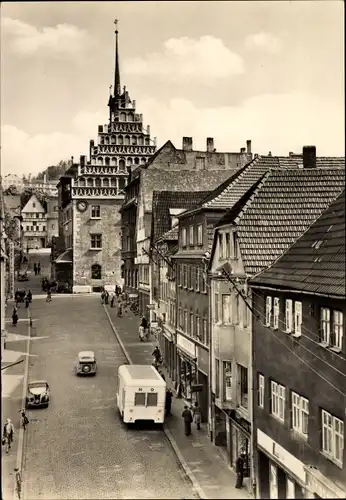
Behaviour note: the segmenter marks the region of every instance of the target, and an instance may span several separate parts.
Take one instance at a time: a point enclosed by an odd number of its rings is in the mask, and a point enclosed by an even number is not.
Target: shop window
[[[92,279],[102,279],[102,270],[101,265],[97,264],[93,264],[91,268],[91,275]]]
[[[227,401],[231,401],[232,399],[232,365],[230,361],[225,361],[223,362],[224,370],[224,378],[223,376],[224,382],[224,400]]]

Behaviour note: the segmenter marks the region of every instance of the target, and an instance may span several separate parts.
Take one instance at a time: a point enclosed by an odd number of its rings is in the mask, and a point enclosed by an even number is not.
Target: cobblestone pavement
[[[207,426],[202,424],[202,430],[198,432],[194,425],[192,435],[188,437],[184,436],[182,416],[181,416],[185,402],[181,399],[174,398],[172,406],[172,415],[165,420],[165,431],[175,451],[187,474],[193,483],[195,489],[201,498],[220,499],[225,499],[229,498],[242,499],[252,498],[245,487],[239,489],[235,489],[236,474],[227,464],[225,459],[217,447],[212,444],[207,433]],[[116,334],[119,338],[132,363],[137,364],[151,364],[153,360],[152,351],[158,343],[153,337],[145,342],[141,342],[138,335],[138,329],[141,318],[129,312],[122,317],[117,317],[117,309],[105,305],[105,310],[111,321]],[[168,387],[173,389],[174,385],[168,376],[167,371],[163,369],[164,374]]]
[[[51,387],[51,402],[48,409],[29,410],[30,423],[27,432],[23,479],[24,499],[97,499],[196,498],[192,485],[181,467],[162,430],[146,428],[142,429],[129,428],[122,423],[116,405],[117,370],[126,360],[106,317],[98,295],[53,298],[51,304],[41,300],[33,300],[32,313],[34,327],[30,353],[36,355],[30,357],[29,379],[46,379]],[[77,353],[82,350],[94,350],[99,364],[96,377],[88,378],[76,377],[73,369]]]

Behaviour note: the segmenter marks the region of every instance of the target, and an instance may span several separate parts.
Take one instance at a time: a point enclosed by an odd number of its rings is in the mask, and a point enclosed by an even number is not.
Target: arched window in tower
[[[137,156],[134,160],[135,165],[139,165],[139,159]]]
[[[133,162],[131,157],[128,157],[126,161],[127,165],[130,165],[128,166],[132,165]]]
[[[120,172],[124,172],[125,170],[125,161],[124,159],[120,159],[119,162],[119,170]]]
[[[146,159],[145,158],[141,158],[141,164],[145,164],[146,163]]]
[[[85,187],[86,184],[85,179],[86,178],[80,178],[78,181],[79,186],[81,187]]]
[[[103,181],[103,187],[109,187],[109,180],[108,178],[104,178]]]
[[[132,136],[132,145],[137,145],[137,137],[136,136]]]
[[[98,165],[103,165],[103,159],[100,155],[97,160]]]
[[[116,144],[116,139],[114,135],[112,135],[111,138],[111,144]]]
[[[117,186],[116,179],[117,178],[113,177],[111,179],[111,187],[115,187]]]
[[[101,180],[100,178],[96,178],[95,181],[95,186],[97,187],[101,187]]]
[[[144,140],[143,136],[140,136],[138,143],[141,147],[142,146],[144,145]]]
[[[109,144],[110,142],[109,136],[106,136],[105,139],[105,144]]]
[[[120,112],[120,121],[126,121],[126,115],[123,111],[121,114]]]
[[[92,279],[94,279],[98,280],[102,279],[102,269],[101,265],[94,263],[91,267],[91,275]]]
[[[131,111],[128,115],[128,121],[129,121],[133,122],[134,120],[134,115]]]
[[[87,181],[87,185],[88,187],[92,187],[94,186],[94,182],[92,178],[88,178]]]
[[[119,145],[123,145],[123,137],[124,136],[120,135],[118,137],[118,143]]]
[[[119,190],[121,190],[125,189],[126,184],[125,179],[126,178],[119,178]]]
[[[148,145],[150,145],[150,139],[148,136],[145,140],[145,144]]]
[[[110,159],[111,158],[107,157],[105,159],[105,165],[108,166],[110,165]]]
[[[125,145],[130,145],[130,136],[126,135],[125,138]]]
[[[99,142],[101,145],[104,144],[104,136],[99,136]]]
[[[117,164],[117,159],[116,157],[112,157],[111,160],[111,164],[112,166],[116,166]]]

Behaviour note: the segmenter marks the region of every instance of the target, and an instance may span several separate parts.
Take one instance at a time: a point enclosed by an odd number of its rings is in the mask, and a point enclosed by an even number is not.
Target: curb
[[[27,309],[28,321],[28,337],[26,343],[26,355],[24,371],[23,384],[22,400],[22,404],[21,408],[25,408],[26,395],[27,389],[28,378],[29,364],[29,357],[31,334],[31,324],[30,320],[31,314],[31,309],[29,308]],[[25,437],[25,433],[24,429],[20,423],[20,427],[18,437],[18,444],[17,453],[16,466],[19,470],[22,478],[23,478],[23,472],[22,474],[24,451]],[[15,485],[14,487],[13,496],[13,500],[17,500],[18,497]],[[23,493],[23,482],[22,484],[22,495]]]
[[[179,461],[186,474],[190,480],[195,491],[200,499],[207,499],[208,497],[202,488],[199,484],[198,481],[193,473],[190,469],[183,457],[174,438],[168,428],[164,424],[163,430]],[[104,309],[114,334],[129,364],[133,364],[132,360],[117,331],[115,327],[108,311],[105,305],[103,304]]]

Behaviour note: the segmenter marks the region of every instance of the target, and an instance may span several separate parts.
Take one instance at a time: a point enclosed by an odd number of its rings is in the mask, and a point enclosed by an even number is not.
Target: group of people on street
[[[120,317],[123,315],[123,311],[127,309],[126,294],[120,290],[122,288],[117,285],[116,284],[115,291],[108,292],[105,288],[102,288],[101,293],[101,303],[107,305],[109,304],[112,308],[117,306],[117,316]]]
[[[139,337],[141,342],[146,341],[144,340],[149,340],[150,334],[150,326],[148,321],[143,315],[139,328]]]
[[[33,268],[34,268],[35,277],[36,276],[40,275],[41,271],[41,267],[40,262],[36,263],[35,261]]]
[[[193,407],[189,408],[186,404],[182,413],[182,417],[184,421],[185,433],[186,437],[187,436],[191,435],[191,425],[193,421],[196,424],[197,430],[200,430],[201,420],[202,415],[201,414],[201,410],[198,402],[196,401]]]

